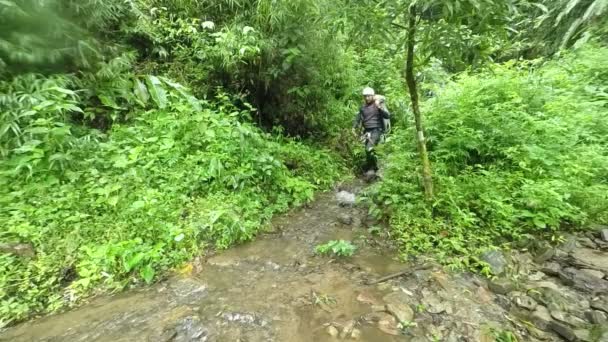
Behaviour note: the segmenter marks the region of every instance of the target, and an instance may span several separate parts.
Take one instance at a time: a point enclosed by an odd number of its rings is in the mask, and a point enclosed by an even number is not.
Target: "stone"
[[[361,337],[361,332],[360,330],[355,328],[355,329],[352,330],[351,335],[351,339],[355,340],[359,340]]]
[[[550,340],[550,336],[549,333],[543,331],[533,326],[529,325],[525,327],[527,328],[526,329],[531,336],[537,339],[542,340]]]
[[[545,276],[545,274],[541,272],[536,272],[534,273],[533,273],[528,276],[528,280],[531,281],[541,281]]]
[[[552,318],[549,311],[546,307],[542,306],[538,305],[535,310],[530,317],[530,319],[534,324],[536,327],[542,330],[548,330],[549,323],[552,322]]]
[[[605,298],[600,299],[596,299],[591,301],[590,303],[590,307],[594,309],[602,311],[606,313],[608,313],[608,299],[604,297]]]
[[[356,197],[355,194],[342,190],[336,194],[336,199],[339,205],[342,206],[347,206],[351,207],[355,205],[356,201]]]
[[[485,252],[480,255],[480,259],[488,264],[490,269],[493,274],[498,275],[502,274],[504,272],[507,265],[507,262],[502,252],[494,250],[490,250]]]
[[[31,258],[35,257],[35,250],[31,244],[23,243],[0,243],[0,253],[12,254],[16,256],[21,257]]]
[[[595,324],[604,324],[608,322],[608,315],[605,313],[601,311],[595,310],[590,310],[585,312],[585,316],[590,323]]]
[[[345,214],[340,214],[337,219],[338,219],[339,222],[344,225],[352,225],[354,221],[353,217],[351,215]]]
[[[587,264],[599,269],[606,268],[608,264],[608,253],[603,253],[599,251],[593,249],[585,248],[579,248],[572,253],[572,256],[576,259],[585,264]]]
[[[568,341],[576,341],[577,337],[573,329],[572,329],[566,325],[553,321],[548,324],[549,329],[553,331],[563,338]]]
[[[549,260],[555,256],[555,248],[554,248],[548,244],[545,244],[539,248],[535,255],[534,262],[541,264]]]
[[[505,310],[508,311],[511,309],[511,300],[504,295],[496,295],[496,299],[495,300],[497,304]]]
[[[515,285],[510,280],[506,279],[502,278],[504,279],[499,279],[492,281],[491,280],[488,284],[489,289],[495,293],[505,295],[509,293],[510,292],[515,290]]]
[[[329,325],[326,330],[328,334],[332,337],[337,337],[339,334],[339,332],[337,328],[332,325]]]
[[[547,262],[545,263],[544,263],[541,269],[541,273],[542,272],[549,276],[558,276],[560,269],[561,271],[561,266],[556,262]]]
[[[589,292],[593,294],[599,294],[608,293],[608,281],[590,275],[575,268],[565,268],[560,271],[559,274],[560,279],[566,284],[575,288],[579,290]]]
[[[575,236],[573,235],[568,235],[564,236],[564,242],[560,244],[559,249],[567,253],[569,253],[573,251],[577,248],[577,240]]]
[[[575,316],[571,315],[569,315],[559,310],[550,310],[551,315],[553,318],[561,323],[564,323],[574,327],[581,327],[585,325],[585,321]]]
[[[385,306],[383,305],[372,305],[371,308],[372,312],[384,312],[385,310]]]
[[[479,286],[476,291],[476,296],[477,300],[481,303],[488,303],[492,301],[492,294],[488,292],[485,287],[481,286]]]
[[[340,337],[341,339],[345,339],[346,337],[350,336],[353,330],[355,325],[355,321],[351,320],[352,321],[349,321],[345,324],[341,333],[340,332]]]
[[[513,298],[513,301],[518,307],[523,308],[527,310],[532,311],[536,308],[538,304],[535,300],[528,296],[524,295],[520,295]]]
[[[591,269],[581,269],[580,271],[586,274],[600,279],[604,278],[605,274],[602,272],[597,270]]]
[[[362,293],[359,293],[356,299],[359,302],[365,304],[371,305],[373,306],[378,304],[378,301],[374,298],[368,293],[364,292],[360,292]]]
[[[591,335],[589,330],[585,329],[578,329],[580,330],[575,330],[574,332],[578,340],[584,342],[591,342]]]
[[[442,301],[435,293],[427,293],[422,299],[422,303],[425,307],[427,312],[434,314],[439,314],[445,312],[451,314],[452,310],[451,306],[447,303]]]
[[[398,292],[394,292],[389,294],[383,298],[385,304],[386,311],[393,315],[399,322],[409,322],[413,321],[414,317],[414,312],[405,299],[402,294]]]
[[[600,230],[600,235],[601,239],[605,242],[608,242],[608,228],[607,228]]]
[[[395,318],[391,315],[385,314],[378,322],[378,328],[383,332],[387,334],[396,336],[400,335],[400,331],[398,327],[398,324]]]
[[[374,170],[368,170],[368,171],[364,173],[363,177],[366,182],[372,182],[378,178],[378,176]]]
[[[591,239],[587,237],[579,237],[578,239],[578,243],[582,246],[588,248],[595,249],[597,248],[597,244]]]

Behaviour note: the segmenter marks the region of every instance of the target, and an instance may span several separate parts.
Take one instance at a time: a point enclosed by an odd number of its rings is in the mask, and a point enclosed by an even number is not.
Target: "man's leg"
[[[373,141],[373,133],[372,135],[372,139],[366,141],[365,149],[366,151],[366,159],[367,163],[365,172],[366,171],[371,171],[369,170],[377,171],[377,159],[375,151],[375,145]]]
[[[376,154],[375,147],[376,146],[380,143],[381,136],[382,134],[380,130],[373,130],[371,133],[371,138],[369,144],[371,145],[371,149],[370,153],[371,153],[372,166],[374,171],[378,171],[378,159]]]

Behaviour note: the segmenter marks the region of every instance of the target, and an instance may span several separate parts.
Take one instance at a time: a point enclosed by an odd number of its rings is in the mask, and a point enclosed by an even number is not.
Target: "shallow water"
[[[394,260],[395,254],[391,248],[383,245],[382,239],[371,237],[361,223],[365,213],[364,209],[341,207],[336,203],[333,192],[319,195],[318,199],[307,208],[301,208],[274,220],[268,234],[263,234],[254,241],[211,256],[194,267],[197,271],[185,276],[174,277],[151,287],[95,299],[90,303],[74,310],[18,325],[3,332],[0,341],[285,341],[330,341],[334,339],[326,332],[326,324],[332,324],[339,329],[351,322],[359,322],[362,316],[369,312],[370,305],[358,301],[357,296],[363,292],[366,297],[380,299],[387,291],[381,287],[365,285],[366,281],[401,269],[405,266]],[[332,239],[351,240],[359,247],[354,257],[337,260],[314,255],[314,246]],[[363,341],[390,341],[403,340],[396,336],[387,335],[371,325],[357,324]],[[337,222],[337,217],[342,214],[352,215],[355,222],[350,227]]]

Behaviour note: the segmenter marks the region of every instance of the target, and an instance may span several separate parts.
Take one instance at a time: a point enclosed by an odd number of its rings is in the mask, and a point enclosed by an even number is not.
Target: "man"
[[[365,140],[364,142],[366,154],[366,164],[365,171],[373,170],[375,173],[378,169],[377,158],[373,147],[379,143],[384,132],[384,119],[390,119],[390,114],[386,108],[378,103],[375,98],[375,93],[372,88],[366,87],[361,94],[364,96],[365,103],[360,109],[358,114],[356,115],[353,126],[353,133],[356,134],[358,128],[362,125],[364,129],[364,134]]]

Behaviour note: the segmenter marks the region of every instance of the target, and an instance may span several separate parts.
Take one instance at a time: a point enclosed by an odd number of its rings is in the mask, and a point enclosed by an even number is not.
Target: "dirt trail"
[[[171,278],[152,287],[96,299],[79,309],[29,322],[9,329],[0,334],[0,341],[310,341],[335,341],[339,339],[369,341],[489,341],[505,327],[512,329],[511,319],[500,305],[500,298],[489,291],[481,278],[468,274],[450,275],[437,267],[416,271],[404,277],[374,285],[365,285],[371,280],[411,267],[395,260],[395,251],[385,244],[384,232],[372,237],[369,232],[364,208],[339,206],[334,192],[319,195],[316,201],[306,208],[301,208],[274,220],[268,232],[249,243],[220,253],[194,265],[194,271],[189,275]],[[317,256],[313,253],[315,245],[336,239],[351,240],[359,248],[353,257],[338,260]],[[515,330],[522,340],[537,340],[534,336]],[[350,190],[356,194],[363,186],[355,183]],[[557,337],[553,334],[545,334],[549,339]],[[401,317],[401,326],[395,318]]]

